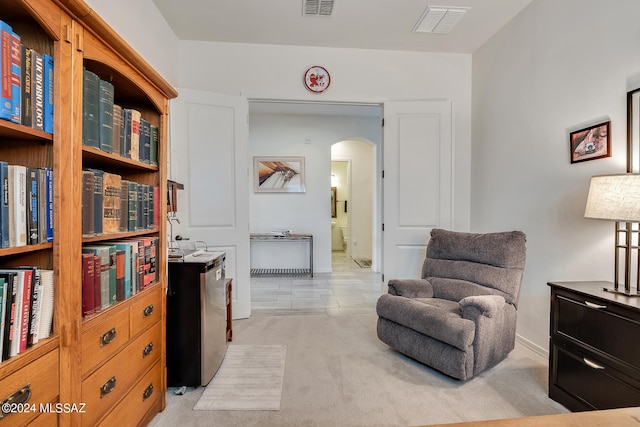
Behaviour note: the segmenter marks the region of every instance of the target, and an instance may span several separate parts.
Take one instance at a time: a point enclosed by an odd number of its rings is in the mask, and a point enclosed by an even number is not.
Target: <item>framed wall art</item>
[[[288,157],[269,156],[265,157],[254,157],[254,192],[274,192],[301,193],[305,192],[305,157]]]
[[[627,92],[627,173],[640,173],[640,88]]]
[[[610,121],[606,121],[586,128],[571,132],[570,137],[571,163],[575,163],[607,157],[611,157]]]

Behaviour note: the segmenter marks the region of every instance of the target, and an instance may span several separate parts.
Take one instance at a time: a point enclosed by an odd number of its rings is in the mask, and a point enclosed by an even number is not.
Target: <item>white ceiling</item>
[[[533,0],[424,0],[335,0],[335,13],[329,17],[306,17],[302,15],[302,0],[152,0],[180,40],[190,40],[345,48],[354,48],[454,53],[472,53]],[[470,8],[449,34],[414,33],[412,30],[428,6],[445,6]]]

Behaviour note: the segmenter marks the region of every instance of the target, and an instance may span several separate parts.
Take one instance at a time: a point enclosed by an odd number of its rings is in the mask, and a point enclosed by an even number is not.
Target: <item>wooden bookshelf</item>
[[[35,405],[36,411],[2,414],[0,425],[110,425],[124,415],[128,424],[146,424],[165,404],[165,355],[166,223],[168,101],[178,93],[82,0],[0,0],[0,19],[10,24],[26,45],[54,57],[54,130],[52,134],[0,119],[0,160],[32,167],[48,167],[54,171],[54,241],[48,243],[0,249],[0,262],[5,266],[34,265],[54,271],[55,305],[52,336],[0,364],[0,400],[13,396],[26,398],[25,386],[29,385],[30,396],[25,402]],[[138,293],[91,316],[82,317],[82,244],[138,237],[158,237],[156,282]],[[141,111],[143,117],[159,129],[158,167],[82,145],[82,74],[83,66],[114,84],[116,103]],[[123,176],[122,178],[159,187],[160,223],[153,229],[82,238],[82,168],[96,168]],[[42,412],[39,406],[57,403],[82,406],[82,411]]]

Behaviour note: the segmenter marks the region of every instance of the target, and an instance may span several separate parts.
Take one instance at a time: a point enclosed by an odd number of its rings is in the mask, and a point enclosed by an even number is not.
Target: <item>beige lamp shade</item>
[[[585,211],[585,218],[598,219],[625,222],[640,222],[640,174],[619,174],[615,175],[610,175],[592,176]]]

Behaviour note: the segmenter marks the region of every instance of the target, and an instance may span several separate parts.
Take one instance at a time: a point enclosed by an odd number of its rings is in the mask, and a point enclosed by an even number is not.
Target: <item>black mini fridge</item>
[[[189,386],[193,387],[204,386],[208,384],[222,363],[227,350],[226,327],[225,253],[199,250],[184,254],[178,258],[170,258],[168,268],[168,278],[166,334],[167,385],[171,387]]]

